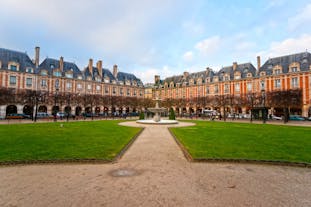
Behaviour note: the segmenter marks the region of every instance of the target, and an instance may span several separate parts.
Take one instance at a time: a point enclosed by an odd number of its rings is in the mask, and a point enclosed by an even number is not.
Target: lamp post
[[[53,113],[54,117],[54,122],[58,121],[57,120],[57,116],[56,115],[57,111],[56,107],[58,94],[59,88],[59,79],[56,79],[55,84],[55,88],[54,103],[54,113],[53,111],[54,115]]]
[[[265,106],[266,94],[264,89],[262,90],[261,91],[262,101],[263,109],[262,113],[263,123],[266,123],[266,110]]]
[[[253,111],[254,99],[253,94],[249,94],[251,93],[247,94],[248,103],[249,103],[251,107],[250,114],[250,122],[254,121],[253,120]]]

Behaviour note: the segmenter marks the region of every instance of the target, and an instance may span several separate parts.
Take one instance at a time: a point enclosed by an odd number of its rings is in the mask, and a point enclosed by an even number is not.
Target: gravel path
[[[167,129],[167,126],[158,126],[144,125],[145,129],[121,159],[115,164],[75,164],[37,165],[6,167],[0,167],[0,206],[136,206],[274,206],[311,206],[311,169],[302,168],[262,165],[218,163],[191,163],[187,161]],[[124,122],[123,124],[131,126],[137,126],[136,122]],[[180,123],[179,126],[188,125],[191,123]]]

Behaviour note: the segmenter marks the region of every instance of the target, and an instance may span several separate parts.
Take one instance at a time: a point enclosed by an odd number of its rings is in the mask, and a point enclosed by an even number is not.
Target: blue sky
[[[75,62],[82,69],[87,66],[89,57],[96,63],[98,59],[103,61],[103,67],[111,69],[115,63],[119,66],[120,71],[133,73],[145,83],[153,81],[155,75],[159,75],[163,78],[174,75],[178,75],[186,71],[190,72],[201,71],[208,67],[217,71],[223,66],[229,66],[235,61],[239,63],[252,62],[256,67],[256,56],[261,55],[262,63],[270,57],[273,57],[311,50],[311,0],[261,0],[257,1],[237,0],[233,1],[227,0],[220,1],[196,0],[191,1],[181,0],[116,0],[112,1],[100,0],[87,1],[83,0],[0,0],[0,47],[21,51],[27,51],[30,57],[34,57],[34,46],[41,46],[41,61],[46,57],[57,58],[63,56],[66,61]]]

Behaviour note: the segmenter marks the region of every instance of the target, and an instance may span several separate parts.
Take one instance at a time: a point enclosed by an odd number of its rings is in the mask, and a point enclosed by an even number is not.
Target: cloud
[[[202,35],[204,33],[205,29],[205,27],[201,24],[197,22],[191,21],[185,21],[182,25],[183,28],[186,33],[193,35]]]
[[[280,7],[280,6],[284,5],[285,1],[283,0],[269,0],[269,2],[265,8],[265,10],[268,10],[276,7]]]
[[[188,51],[183,55],[183,59],[187,62],[189,62],[193,60],[193,52],[192,51]]]
[[[213,53],[217,51],[219,49],[221,42],[221,40],[219,36],[215,36],[208,38],[201,41],[196,44],[195,47],[200,53],[204,55],[208,55]]]
[[[150,67],[146,69],[143,70],[143,72],[135,69],[134,74],[143,74],[143,76],[137,78],[141,78],[144,84],[147,83],[154,83],[154,76],[156,75],[160,75],[160,78],[163,79],[174,75],[175,74],[179,74],[180,72],[181,71],[176,71],[172,68],[169,66],[166,65],[160,68],[156,68]]]
[[[306,50],[310,49],[311,43],[311,35],[304,34],[299,37],[295,38],[289,38],[284,40],[280,42],[275,42],[271,43],[270,47],[268,51],[263,51],[258,53],[258,55],[264,56],[265,58],[281,56],[291,54],[302,52],[306,51]]]
[[[307,6],[302,9],[302,11],[298,12],[299,13],[295,16],[288,19],[288,27],[291,32],[297,28],[302,27],[308,27],[311,21],[311,4],[308,4]]]

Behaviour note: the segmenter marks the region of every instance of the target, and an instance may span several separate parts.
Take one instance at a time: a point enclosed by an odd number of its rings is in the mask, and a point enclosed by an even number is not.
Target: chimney
[[[97,63],[97,68],[100,76],[102,77],[102,62],[100,59]]]
[[[60,57],[59,66],[60,71],[63,72],[64,66],[64,62],[63,57]]]
[[[115,65],[113,67],[113,75],[116,79],[118,72],[118,67],[119,66]]]
[[[257,56],[257,69],[259,70],[261,66],[261,60],[260,56]]]
[[[89,59],[89,63],[88,68],[91,75],[92,77],[93,75],[93,59]]]
[[[184,72],[183,75],[185,78],[190,74],[188,72]]]
[[[237,64],[238,66],[237,62],[233,62],[233,70],[234,72],[237,68]]]
[[[159,84],[160,82],[160,76],[159,75],[155,75],[154,81],[155,79],[155,84]]]
[[[38,67],[39,65],[40,50],[40,47],[36,46],[38,47],[35,47],[35,66]]]

